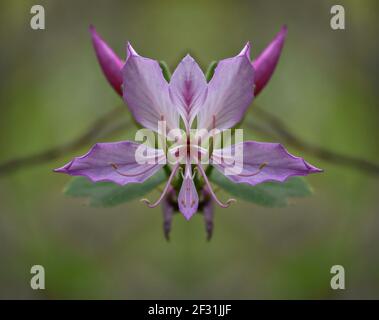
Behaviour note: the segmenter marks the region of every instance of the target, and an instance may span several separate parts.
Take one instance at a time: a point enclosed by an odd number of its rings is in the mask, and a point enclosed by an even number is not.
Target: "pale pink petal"
[[[207,87],[207,83],[204,74],[194,59],[188,54],[180,63],[173,74],[169,85],[172,99],[173,99],[175,105],[179,107],[185,123],[190,125],[200,106],[202,105]]]
[[[210,130],[215,128],[220,129],[227,129],[232,127],[240,121],[244,115],[246,110],[251,103],[253,99],[254,71],[250,61],[249,52],[250,45],[248,43],[239,54],[232,58],[221,60],[216,67],[215,72],[208,86],[207,96],[203,106],[199,109],[198,118],[198,128]]]
[[[186,167],[182,185],[179,193],[178,200],[178,204],[180,212],[184,215],[184,217],[188,220],[197,212],[199,200],[198,194],[193,180],[192,175],[191,165],[187,163]]]
[[[253,185],[268,181],[274,181],[283,182],[288,178],[294,176],[303,176],[314,173],[323,171],[308,163],[304,159],[291,155],[280,143],[267,143],[251,141],[247,141],[227,148],[214,150],[212,157],[212,162],[215,167],[228,178],[232,181],[238,183],[246,183]]]
[[[127,59],[122,70],[123,78],[123,97],[137,122],[143,126],[152,130],[158,131],[158,121],[166,121],[168,131],[179,127],[179,116],[178,107],[173,104],[170,97],[168,83],[164,78],[158,62],[154,60],[139,56],[129,43],[127,49]]]
[[[163,165],[158,162],[164,155],[162,150],[152,149],[147,147],[146,151],[150,152],[152,158],[156,159],[155,163],[138,164],[135,155],[137,148],[142,145],[129,141],[120,141],[122,142],[102,143],[95,144],[89,152],[81,157],[77,157],[64,166],[53,171],[57,172],[64,173],[74,176],[85,176],[94,182],[101,181],[109,181],[120,185],[124,185],[130,183],[139,183],[143,182],[160,170]]]

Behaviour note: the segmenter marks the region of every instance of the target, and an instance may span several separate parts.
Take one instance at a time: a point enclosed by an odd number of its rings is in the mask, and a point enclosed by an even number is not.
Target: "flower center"
[[[183,164],[187,164],[191,163],[193,164],[206,163],[206,159],[208,159],[208,155],[209,153],[207,149],[198,145],[199,144],[191,143],[188,138],[185,144],[177,145],[169,149],[167,154],[168,158],[168,162],[171,164],[176,164],[178,163]]]

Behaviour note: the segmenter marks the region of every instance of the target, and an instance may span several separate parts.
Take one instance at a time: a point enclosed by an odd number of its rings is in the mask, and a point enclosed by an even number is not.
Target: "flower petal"
[[[214,150],[212,157],[213,165],[230,180],[237,183],[246,183],[253,185],[268,181],[274,181],[283,182],[288,178],[294,176],[302,176],[323,171],[311,165],[301,158],[291,155],[280,143],[267,143],[251,141],[247,141],[227,148]],[[230,162],[232,158],[242,165]],[[237,161],[240,156],[241,161]],[[225,163],[229,160],[229,164]]]
[[[187,163],[186,167],[182,185],[179,193],[178,200],[178,205],[180,211],[188,221],[191,218],[193,214],[197,212],[199,200],[197,191],[193,180],[192,175],[191,165]]]
[[[254,70],[250,61],[249,54],[249,44],[247,44],[239,55],[232,58],[221,60],[216,67],[215,72],[208,85],[208,90],[206,99],[203,105],[199,110],[198,117],[198,128],[210,130],[214,128],[221,129],[226,129],[232,127],[241,120],[247,108],[253,100]]]
[[[263,88],[264,88],[270,79],[274,71],[279,59],[285,40],[287,33],[287,27],[283,26],[279,32],[271,42],[260,54],[252,63],[255,70],[255,89],[254,93],[256,97]]]
[[[83,156],[75,158],[63,167],[53,170],[56,172],[65,173],[74,176],[85,176],[94,182],[101,181],[108,181],[123,185],[130,183],[142,183],[164,166],[158,162],[164,155],[162,150],[153,149],[130,141],[120,141],[122,142],[102,143],[95,144],[89,152]],[[139,146],[146,147],[154,159],[158,159],[153,163],[139,164],[136,160],[135,153]]]
[[[174,106],[170,98],[168,83],[164,78],[158,62],[154,60],[139,56],[129,43],[127,49],[127,59],[122,70],[124,91],[123,96],[125,101],[128,105],[134,117],[141,125],[154,131],[158,131],[158,122],[163,120],[167,123],[168,130],[174,129],[179,127],[179,115],[178,108]]]
[[[100,36],[96,31],[96,29],[92,26],[90,26],[90,31],[92,39],[93,46],[95,50],[98,61],[100,65],[105,76],[116,92],[122,97],[122,75],[121,70],[124,63],[114,52]]]
[[[186,124],[190,125],[198,109],[201,105],[205,96],[207,84],[204,74],[194,59],[188,54],[180,63],[173,74],[169,85],[172,99],[173,99],[175,105],[179,106],[183,118]]]

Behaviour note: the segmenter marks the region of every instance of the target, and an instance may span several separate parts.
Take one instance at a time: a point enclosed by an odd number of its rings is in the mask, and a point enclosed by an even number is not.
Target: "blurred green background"
[[[170,244],[163,239],[161,209],[148,209],[138,201],[110,209],[86,207],[85,200],[65,197],[61,191],[70,177],[51,173],[52,169],[87,151],[87,146],[53,161],[0,177],[0,297],[45,299],[64,298],[114,298],[118,299],[161,298],[197,299],[308,298],[344,299],[349,298],[379,298],[379,255],[378,176],[323,161],[294,149],[289,149],[326,171],[308,178],[315,191],[314,197],[298,200],[286,209],[266,209],[241,201],[226,210],[216,208],[214,237],[210,243],[206,242],[202,215],[196,215],[189,223],[180,215],[175,215]],[[330,27],[330,8],[336,1],[112,1],[36,1],[46,7],[46,30],[35,31],[30,28],[30,9],[35,1],[8,1],[0,4],[0,162],[27,155],[67,142],[81,134],[98,118],[120,104],[120,100],[108,85],[100,71],[91,45],[88,27],[91,22],[119,55],[125,57],[125,44],[128,39],[141,55],[167,61],[172,69],[187,51],[195,56],[204,69],[210,61],[236,55],[247,41],[251,41],[253,57],[264,48],[284,23],[289,26],[288,36],[279,65],[269,85],[256,101],[261,107],[277,115],[299,136],[310,143],[379,163],[378,98],[378,66],[379,46],[377,37],[379,8],[377,1],[338,1],[346,10],[346,31],[333,31]],[[30,267],[36,264],[44,265],[46,272],[46,291],[33,291],[30,287]],[[344,265],[346,274],[346,290],[335,291],[330,288],[330,267],[336,264]],[[134,137],[135,128],[131,129],[112,139]],[[254,119],[254,107],[249,112]]]

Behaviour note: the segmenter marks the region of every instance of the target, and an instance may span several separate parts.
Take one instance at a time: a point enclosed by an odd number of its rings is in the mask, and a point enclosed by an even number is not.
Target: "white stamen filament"
[[[146,172],[150,171],[150,170],[158,165],[158,163],[153,165],[153,166],[148,168],[141,172],[135,173],[123,173],[118,170],[118,166],[114,163],[112,163],[110,164],[117,173],[122,176],[129,177],[134,177],[145,174]]]
[[[194,168],[191,179],[194,180],[195,177],[198,169],[196,168],[198,167],[194,167]]]
[[[141,199],[141,201],[146,203],[150,208],[153,208],[159,205],[168,191],[171,185],[171,182],[176,173],[179,166],[179,162],[178,164],[176,164],[174,168],[173,168],[169,178],[163,191],[158,199],[152,204],[151,203],[148,199]]]
[[[183,167],[180,167],[179,170],[179,172],[182,178],[185,179],[185,177],[183,171]]]
[[[192,176],[190,176],[190,177],[192,181],[195,177],[197,172],[197,167],[194,167],[192,174]],[[181,167],[180,166],[179,171],[183,179],[185,179],[186,178],[184,174],[183,173],[183,168]],[[192,164],[186,164],[189,166]]]
[[[227,200],[226,203],[221,202],[217,197],[215,194],[209,181],[204,170],[201,165],[198,165],[197,167],[203,177],[206,184],[212,197],[220,207],[225,208],[229,207],[231,203],[236,202],[236,199],[232,198]]]
[[[263,168],[267,166],[268,164],[267,162],[263,162],[259,167],[258,170],[252,173],[248,174],[238,174],[238,176],[245,177],[249,177],[254,176],[260,173],[263,169]]]

